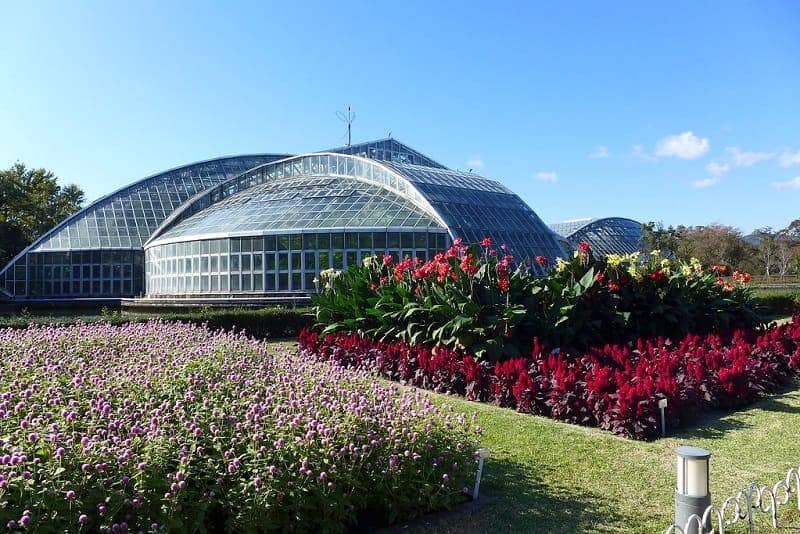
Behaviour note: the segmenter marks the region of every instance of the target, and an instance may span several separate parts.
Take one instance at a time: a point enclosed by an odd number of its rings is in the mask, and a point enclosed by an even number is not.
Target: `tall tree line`
[[[84,192],[76,185],[72,184],[64,186],[59,185],[55,174],[43,168],[28,168],[25,164],[17,162],[7,169],[0,170],[0,268],[42,234],[69,215],[80,209],[84,201]]]
[[[763,275],[767,278],[800,274],[800,219],[796,219],[782,229],[777,230],[767,227],[759,229],[747,236],[742,235],[741,231],[734,227],[717,224],[702,226],[674,226],[665,227],[662,223],[650,222],[642,225],[642,247],[648,251],[657,249],[675,258],[686,260],[692,257],[698,258],[706,265],[723,264],[733,268]]]

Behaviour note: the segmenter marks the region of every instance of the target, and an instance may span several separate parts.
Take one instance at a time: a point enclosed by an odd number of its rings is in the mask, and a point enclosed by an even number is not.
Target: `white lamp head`
[[[676,449],[677,459],[677,491],[679,494],[693,497],[704,497],[709,495],[709,467],[711,452],[705,449],[689,446],[683,446]]]

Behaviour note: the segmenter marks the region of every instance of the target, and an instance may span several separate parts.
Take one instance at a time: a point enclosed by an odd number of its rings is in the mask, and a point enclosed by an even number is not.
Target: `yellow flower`
[[[692,275],[694,271],[693,270],[691,266],[684,263],[681,267],[681,271],[682,275],[687,277]]]
[[[643,278],[643,273],[637,268],[635,264],[633,264],[628,268],[628,272],[631,277],[637,281],[641,281]]]
[[[558,257],[556,260],[556,264],[555,266],[556,272],[560,273],[566,270],[568,266],[568,263],[564,260],[562,258]]]
[[[637,251],[626,256],[626,258],[631,264],[635,264],[639,262],[640,253]]]
[[[651,251],[650,254],[653,258],[656,258],[661,256],[661,252],[659,249],[655,249]]]
[[[672,265],[670,260],[666,258],[660,262],[660,267],[662,271],[666,274],[670,274]]]
[[[615,254],[609,254],[607,257],[607,262],[609,266],[610,267],[614,268],[618,268],[622,263],[623,259],[621,255]]]
[[[693,257],[691,258],[690,259],[690,264],[695,273],[700,274],[704,271],[703,270],[702,264],[699,259]]]

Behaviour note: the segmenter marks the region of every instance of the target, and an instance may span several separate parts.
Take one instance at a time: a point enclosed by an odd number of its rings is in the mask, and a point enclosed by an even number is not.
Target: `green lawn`
[[[713,452],[711,472],[712,492],[721,501],[752,481],[772,485],[784,477],[787,468],[800,466],[800,389],[764,399],[748,408],[735,413],[716,414],[702,421],[693,429],[650,443],[622,439],[600,431],[555,422],[545,418],[517,413],[513,411],[438,395],[439,400],[464,411],[478,411],[480,425],[485,429],[484,445],[491,450],[491,457],[486,465],[482,491],[488,498],[485,505],[438,515],[392,529],[403,532],[561,532],[663,532],[672,520],[675,477],[674,451],[679,445],[690,444],[706,448]],[[796,508],[783,515],[788,524],[797,527],[800,521]],[[733,532],[747,532],[740,527]]]

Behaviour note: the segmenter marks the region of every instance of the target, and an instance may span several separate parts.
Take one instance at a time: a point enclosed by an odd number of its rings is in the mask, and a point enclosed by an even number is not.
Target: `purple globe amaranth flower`
[[[85,525],[89,522],[89,518],[88,515],[84,514],[80,514],[78,518],[78,523],[81,525]]]
[[[75,502],[83,502],[87,483],[110,489],[109,500],[123,507],[111,516],[112,504],[96,503],[97,513],[53,514],[52,528],[59,531],[76,531],[75,520],[83,530],[103,527],[123,532],[128,524],[147,527],[164,511],[177,517],[186,512],[182,489],[189,491],[187,473],[200,472],[220,490],[198,489],[196,497],[214,506],[229,506],[221,496],[247,488],[275,487],[275,491],[259,491],[259,498],[268,499],[271,506],[286,506],[290,492],[318,491],[321,486],[332,498],[355,491],[371,491],[373,481],[389,468],[390,456],[398,490],[426,500],[435,492],[442,492],[440,472],[425,469],[434,457],[443,465],[467,466],[447,471],[453,481],[464,477],[477,441],[460,418],[433,404],[424,393],[383,384],[365,370],[349,370],[317,360],[317,356],[281,348],[280,352],[241,333],[213,332],[203,327],[159,322],[113,326],[104,323],[71,327],[35,327],[22,331],[0,330],[0,365],[14,370],[5,391],[0,391],[0,408],[5,414],[1,421],[11,429],[0,446],[1,487],[12,473],[32,473],[36,484],[24,484],[23,502],[37,502],[37,514],[53,512],[33,498],[33,489],[71,484]],[[45,439],[53,454],[29,459],[20,452],[31,448],[26,438],[33,432]],[[425,451],[425,464],[400,460],[406,451]],[[224,512],[253,515],[245,503],[243,508]],[[62,468],[56,481],[42,477]],[[21,508],[12,505],[10,512],[19,518]],[[315,530],[305,522],[297,529]]]

